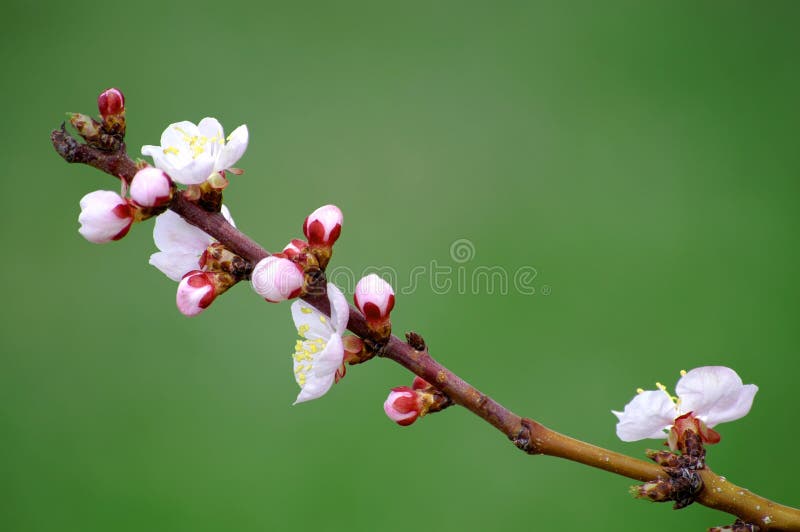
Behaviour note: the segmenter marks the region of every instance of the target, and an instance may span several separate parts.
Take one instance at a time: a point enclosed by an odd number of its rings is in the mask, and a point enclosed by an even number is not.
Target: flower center
[[[308,373],[313,369],[314,360],[316,355],[324,350],[326,346],[326,342],[323,338],[318,338],[313,340],[306,339],[296,341],[295,350],[293,357],[296,364],[294,371],[297,382],[302,388],[307,380]],[[305,339],[305,334],[309,330],[309,326],[304,324],[298,328],[298,334]]]
[[[214,136],[215,137],[207,137],[203,135],[190,135],[179,127],[175,127],[173,128],[183,136],[183,140],[187,145],[192,155],[192,159],[195,159],[204,153],[208,144],[212,144],[216,143],[222,146],[224,142],[223,138]],[[164,154],[172,154],[177,155],[180,153],[180,149],[174,145],[163,148]]]

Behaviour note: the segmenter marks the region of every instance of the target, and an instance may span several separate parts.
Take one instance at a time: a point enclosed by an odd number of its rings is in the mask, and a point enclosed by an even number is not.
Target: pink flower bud
[[[176,301],[179,311],[183,314],[190,317],[198,315],[202,312],[212,303],[216,296],[215,284],[213,277],[213,273],[195,270],[186,274],[181,280],[179,284],[176,296]]]
[[[362,278],[357,284],[355,289],[354,298],[355,304],[369,322],[383,322],[387,320],[394,306],[395,301],[394,292],[391,285],[375,274],[371,274]]]
[[[133,212],[129,203],[116,192],[101,190],[92,192],[84,196],[80,201],[81,212],[78,220],[81,225],[78,232],[89,241],[95,243],[103,243],[121,239],[126,235],[133,221]]]
[[[296,297],[300,295],[304,282],[304,274],[302,268],[294,262],[286,258],[271,256],[261,260],[255,267],[251,277],[253,290],[269,302],[278,302]]]
[[[418,418],[421,411],[421,403],[419,400],[417,392],[406,386],[393,388],[384,404],[384,411],[391,420],[402,426],[407,426],[413,423]]]
[[[152,167],[146,167],[137,172],[132,181],[130,188],[130,195],[132,200],[137,204],[143,207],[157,207],[165,205],[170,201],[172,192],[172,180],[162,170]]]
[[[294,239],[286,245],[282,252],[287,258],[293,258],[299,254],[305,252],[306,248],[308,247],[308,243],[302,240],[298,239]]]
[[[336,205],[325,205],[312,212],[306,219],[304,223],[303,230],[310,246],[319,247],[331,247],[340,236],[341,228],[343,217],[341,210]]]
[[[114,115],[118,115],[124,112],[124,94],[118,89],[114,88],[110,88],[101,93],[98,98],[98,108],[100,113],[104,119]]]

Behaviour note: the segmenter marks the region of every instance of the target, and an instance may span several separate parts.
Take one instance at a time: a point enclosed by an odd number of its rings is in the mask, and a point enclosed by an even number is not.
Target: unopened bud
[[[272,256],[264,258],[255,266],[251,277],[253,290],[269,302],[278,302],[299,296],[302,290],[304,282],[304,274],[302,268],[291,260],[284,258]]]
[[[195,270],[186,274],[181,280],[177,289],[176,300],[177,306],[180,312],[185,315],[190,317],[198,315],[202,312],[213,302],[217,295],[213,273]]]
[[[101,124],[88,115],[81,113],[73,113],[69,115],[69,120],[72,126],[77,130],[78,134],[88,142],[94,145],[99,141],[101,134]]]
[[[294,239],[285,246],[282,252],[286,257],[291,259],[304,252],[308,248],[308,243],[300,239]]]
[[[343,216],[341,211],[336,205],[326,205],[317,209],[308,216],[304,223],[303,230],[310,246],[317,247],[331,247],[339,237],[343,220]]]
[[[630,487],[630,494],[637,498],[650,500],[654,502],[664,502],[672,499],[672,488],[669,480],[658,480],[645,483],[646,484]]]
[[[126,128],[125,107],[124,97],[121,91],[115,88],[111,88],[102,92],[98,98],[98,108],[103,120],[103,128],[105,132],[120,139],[124,136]]]
[[[89,241],[95,243],[104,243],[121,239],[127,234],[133,221],[133,210],[128,202],[117,193],[112,191],[98,190],[85,195],[80,201],[81,212],[78,220],[81,225],[79,229],[80,234]]]
[[[154,167],[145,167],[137,172],[132,181],[130,188],[130,195],[132,200],[137,204],[143,207],[157,207],[165,205],[170,201],[173,188],[172,181],[166,173],[159,169]]]
[[[362,313],[368,321],[374,324],[381,324],[387,321],[394,306],[395,300],[394,292],[391,285],[375,274],[369,274],[361,279],[357,284],[355,289],[354,298],[355,305]]]
[[[105,120],[110,116],[123,114],[125,110],[124,94],[118,89],[114,88],[109,88],[101,93],[98,97],[98,108],[101,115]]]
[[[384,404],[384,411],[389,418],[396,423],[402,426],[407,426],[413,423],[420,415],[422,408],[422,402],[419,397],[418,392],[406,386],[400,386],[392,389]]]

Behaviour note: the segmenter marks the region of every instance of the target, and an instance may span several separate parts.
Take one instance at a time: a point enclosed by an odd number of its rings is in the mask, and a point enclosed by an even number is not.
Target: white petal
[[[344,349],[341,337],[337,334],[333,334],[328,340],[325,347],[321,352],[314,356],[313,366],[310,374],[322,377],[331,374],[335,374],[336,370],[340,368],[343,362],[344,353]]]
[[[160,251],[173,252],[195,253],[199,257],[214,240],[213,238],[198,228],[190,224],[173,211],[168,210],[156,218],[153,235],[155,243]]]
[[[612,411],[619,419],[616,428],[617,435],[623,441],[630,442],[648,438],[661,439],[666,437],[663,430],[672,424],[676,415],[676,410],[674,404],[667,394],[661,391],[645,391],[636,395],[625,407],[623,412]]]
[[[333,330],[339,333],[343,332],[346,328],[349,317],[349,306],[345,297],[342,293],[339,288],[332,283],[327,283],[327,293],[331,308],[331,319]]]
[[[201,135],[208,139],[204,147],[208,152],[212,159],[216,161],[221,153],[225,140],[223,127],[215,118],[207,117],[201,120],[198,125],[198,129]],[[216,167],[213,171],[218,171]]]
[[[758,389],[756,385],[743,385],[742,380],[734,370],[721,366],[708,366],[691,370],[679,380],[676,386],[676,392],[680,400],[680,408],[682,413],[693,412],[706,423],[709,427],[713,427],[717,424],[738,419],[746,415],[751,408],[754,396]]]
[[[200,134],[209,138],[224,139],[224,130],[222,125],[216,118],[210,117],[204,117],[197,125]]]
[[[328,376],[322,377],[309,376],[304,387],[301,390],[293,404],[297,404],[318,398],[325,394],[330,389],[334,382],[335,378],[335,373]]]
[[[174,147],[181,148],[188,147],[189,143],[189,138],[200,135],[198,128],[194,123],[187,121],[183,121],[171,124],[163,131],[160,140],[161,148]]]
[[[234,227],[236,227],[236,225],[228,208],[225,204],[221,204],[221,212],[223,216],[228,222],[230,224]]]
[[[180,165],[175,161],[169,161],[173,168],[160,168],[166,172],[175,181],[184,185],[199,184],[204,182],[212,175],[214,166],[214,160],[209,154],[205,153],[195,158],[191,159],[185,164]]]
[[[235,165],[245,152],[249,141],[249,132],[246,125],[241,125],[232,132],[227,142],[223,148],[218,159],[215,169],[219,171],[227,169]]]
[[[296,328],[299,330],[307,325],[307,330],[301,335],[310,340],[321,339],[326,341],[331,337],[334,331],[331,326],[329,318],[324,314],[304,301],[297,300],[292,303],[291,308],[292,317]]]
[[[141,149],[141,154],[147,156],[155,157],[156,153],[157,154],[163,153],[161,146],[148,145],[144,145]]]
[[[199,255],[194,253],[172,252],[158,252],[151,255],[149,263],[157,268],[161,271],[169,278],[179,283],[183,276],[190,271],[199,269]]]

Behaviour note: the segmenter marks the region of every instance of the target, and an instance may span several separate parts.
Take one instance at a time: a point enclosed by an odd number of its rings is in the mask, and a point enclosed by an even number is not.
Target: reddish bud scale
[[[418,376],[415,376],[411,387],[415,390],[423,390],[431,387],[430,383]]]
[[[673,427],[671,428],[668,440],[671,448],[681,448],[683,444],[684,435],[686,431],[690,431],[699,435],[703,443],[710,444],[715,444],[721,442],[721,435],[717,432],[709,427],[700,419],[694,416],[694,412],[689,412],[675,419]]]
[[[198,303],[198,306],[202,308],[207,308],[212,303],[216,296],[214,288],[214,282],[211,274],[197,270],[192,272],[187,273],[184,278],[191,276],[186,282],[193,288],[199,289],[210,285],[213,289],[207,293]]]
[[[290,259],[293,259],[302,253],[305,252],[308,246],[308,243],[300,239],[293,239],[286,246],[283,250],[283,255]]]
[[[121,204],[113,208],[111,212],[117,217],[121,219],[130,219],[130,222],[118,233],[112,237],[112,241],[117,241],[127,235],[133,223],[133,210],[130,204],[127,203]]]

